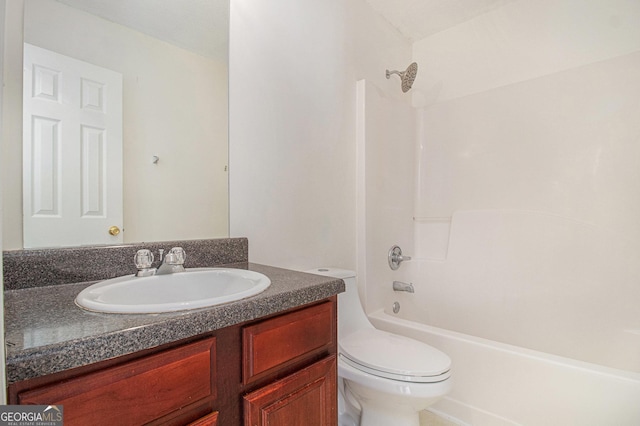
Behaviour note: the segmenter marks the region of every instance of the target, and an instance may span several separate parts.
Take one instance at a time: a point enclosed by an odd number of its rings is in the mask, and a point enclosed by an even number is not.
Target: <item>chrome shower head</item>
[[[403,92],[405,93],[410,90],[415,79],[417,75],[418,66],[416,62],[412,62],[404,72],[396,71],[397,70],[392,71],[386,70],[386,78],[389,79],[392,74],[398,74],[401,79],[401,87]]]

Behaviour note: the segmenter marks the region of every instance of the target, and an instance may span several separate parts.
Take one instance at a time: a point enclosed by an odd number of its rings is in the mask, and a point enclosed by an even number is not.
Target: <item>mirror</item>
[[[24,2],[24,17],[21,41],[122,74],[123,212],[122,236],[124,243],[228,237],[228,32],[229,0],[28,0]],[[22,148],[18,146],[18,130],[12,137],[3,137],[2,167],[9,166],[3,177],[4,207],[3,246],[5,250],[22,248],[22,232],[16,225],[22,222]],[[7,78],[5,70],[5,95],[16,94],[18,89],[6,88],[22,78]],[[17,117],[7,114],[5,106],[3,124],[11,131],[11,122],[17,123]],[[6,39],[16,50],[18,34],[5,34]],[[13,48],[5,48],[5,67],[9,67],[7,59]]]

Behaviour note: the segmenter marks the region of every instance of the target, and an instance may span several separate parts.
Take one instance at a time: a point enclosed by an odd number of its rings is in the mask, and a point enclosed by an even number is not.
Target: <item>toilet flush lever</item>
[[[397,270],[400,266],[401,262],[407,260],[411,260],[411,256],[402,256],[402,250],[399,246],[395,245],[389,250],[388,257],[388,261],[389,265],[392,270]]]

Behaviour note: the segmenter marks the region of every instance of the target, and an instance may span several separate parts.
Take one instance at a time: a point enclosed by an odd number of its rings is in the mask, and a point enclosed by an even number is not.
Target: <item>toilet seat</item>
[[[340,346],[340,355],[342,360],[353,367],[365,372],[376,376],[405,382],[428,383],[440,382],[449,378],[450,374],[451,361],[447,355],[428,345],[410,338],[374,329],[358,330],[339,340]]]

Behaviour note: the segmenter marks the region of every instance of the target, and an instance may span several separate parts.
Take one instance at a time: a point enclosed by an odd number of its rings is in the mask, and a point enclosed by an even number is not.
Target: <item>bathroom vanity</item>
[[[65,425],[110,424],[224,425],[299,424],[335,425],[337,417],[336,396],[337,294],[345,290],[342,280],[242,262],[232,265],[266,274],[273,282],[267,290],[257,296],[214,307],[163,314],[97,314],[80,309],[73,302],[75,295],[92,282],[61,284],[52,286],[6,291],[7,364],[9,404],[63,405]]]

